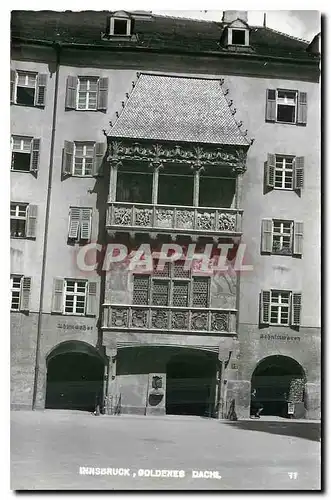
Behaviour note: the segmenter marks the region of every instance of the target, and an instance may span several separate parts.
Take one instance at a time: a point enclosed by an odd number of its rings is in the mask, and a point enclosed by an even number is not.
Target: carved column
[[[118,169],[121,165],[121,162],[113,160],[110,163],[110,175],[109,190],[108,203],[116,201],[117,176]]]
[[[159,172],[160,168],[164,167],[163,166],[162,163],[152,163],[151,166],[153,169],[153,177],[152,196],[152,203],[153,205],[157,204],[158,200],[158,190]]]
[[[199,199],[200,179],[200,174],[204,168],[199,165],[194,164],[193,163],[192,168],[194,171],[194,178],[193,197],[193,206],[198,208],[199,204]]]
[[[244,168],[238,168],[236,171],[237,174],[236,179],[236,183],[235,204],[235,208],[239,210],[242,206],[243,181],[244,173],[245,172]],[[236,230],[240,232],[242,228],[242,218],[240,214],[239,215],[238,213],[237,218]]]

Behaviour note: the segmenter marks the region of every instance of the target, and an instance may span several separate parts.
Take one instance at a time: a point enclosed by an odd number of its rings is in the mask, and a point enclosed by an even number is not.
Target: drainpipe
[[[43,253],[41,275],[41,280],[38,319],[36,345],[35,368],[33,394],[32,409],[35,409],[37,397],[37,392],[39,371],[40,351],[40,346],[42,327],[43,301],[44,297],[44,288],[46,265],[47,251],[48,235],[50,211],[53,168],[54,145],[55,141],[56,125],[56,118],[57,104],[58,90],[59,74],[60,60],[61,44],[57,41],[53,45],[56,55],[55,86],[53,106],[53,111],[52,126],[51,139],[48,182],[47,193],[45,217],[45,226],[43,248]]]

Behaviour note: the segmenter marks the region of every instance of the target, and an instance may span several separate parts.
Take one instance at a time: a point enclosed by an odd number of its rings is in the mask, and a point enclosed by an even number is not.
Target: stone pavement
[[[267,420],[227,422],[191,416],[96,416],[78,411],[46,410],[33,412],[17,411],[11,413],[11,488],[17,490],[139,490],[143,489],[156,490],[314,490],[320,490],[320,448],[318,423]],[[80,475],[79,467],[91,467],[98,474],[97,468],[107,468],[126,475]],[[201,475],[201,471],[209,471],[202,473],[209,478],[195,478],[191,475]],[[184,475],[184,477],[156,477],[162,475]],[[299,433],[294,429],[299,425],[301,429]],[[147,477],[140,477],[142,469]]]

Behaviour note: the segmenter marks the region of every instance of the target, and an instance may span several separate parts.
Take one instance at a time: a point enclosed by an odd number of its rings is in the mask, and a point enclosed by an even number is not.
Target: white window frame
[[[290,240],[289,247],[289,252],[283,254],[285,255],[292,256],[293,252],[293,240],[294,222],[290,220],[286,220],[272,219],[272,254],[278,254],[282,255],[282,251],[284,240],[285,238]],[[274,250],[274,240],[275,236],[279,237],[280,244],[281,250]],[[284,225],[289,226],[290,232],[288,233],[284,232]],[[280,230],[275,231],[275,223],[280,224]]]
[[[23,103],[18,103],[17,100],[17,88],[20,87],[34,88],[34,101],[35,103],[37,88],[37,83],[38,73],[34,72],[18,70],[15,70],[15,75],[14,96],[14,104],[22,104],[23,106]],[[25,76],[26,82],[26,84],[22,86],[23,85],[18,85],[18,82],[19,76]],[[29,76],[34,76],[35,78],[34,86],[30,85],[28,85],[28,80]]]
[[[115,17],[111,17],[110,22],[110,34],[111,36],[120,37],[127,37],[131,35],[131,19],[129,18],[119,17],[113,16]],[[126,21],[126,34],[116,34],[114,33],[115,25],[115,21],[118,21],[116,20],[122,21]]]
[[[29,156],[30,162],[31,160],[31,145],[33,138],[31,137],[20,136],[16,135],[12,135],[11,138],[11,153],[17,152],[22,153],[30,155]],[[22,172],[22,173],[27,172],[31,172],[30,168],[29,166],[29,170],[17,170],[13,168],[12,169],[13,163],[12,157],[11,159],[11,171]],[[20,148],[15,148],[14,145],[14,141],[15,139],[20,141]],[[29,143],[29,150],[25,149],[24,148],[24,142],[26,145],[28,141]]]
[[[93,142],[87,142],[89,141],[84,142],[76,141],[74,144],[74,150],[73,167],[73,171],[72,175],[76,177],[92,177],[93,175],[93,164],[95,160],[95,143]],[[80,174],[76,173],[76,158],[82,158],[82,173]],[[91,162],[90,173],[88,174],[85,173],[86,167],[86,159],[88,158],[92,160]],[[83,147],[83,155],[81,156],[77,156],[76,149],[78,145]],[[86,155],[86,151],[88,147],[92,147],[93,149],[92,156],[88,156]]]
[[[270,299],[270,319],[269,324],[273,326],[290,326],[291,304],[291,292],[287,291],[275,290],[271,290]],[[283,322],[281,317],[282,313],[282,309],[287,309],[287,323]],[[277,322],[273,322],[272,317],[273,309],[277,308]],[[287,296],[287,302],[282,302],[282,296]],[[275,294],[277,294],[277,298],[275,300]]]
[[[83,111],[89,110],[90,111],[96,111],[98,108],[98,85],[99,79],[98,77],[88,76],[78,76],[77,90],[76,99],[76,110]],[[85,108],[79,107],[79,98],[80,92],[82,92],[86,93],[85,100]],[[96,98],[95,99],[95,107],[90,107],[89,105],[89,101],[90,93],[95,93]],[[80,88],[82,80],[87,81],[87,90],[81,91]],[[90,85],[91,81],[95,82],[96,84],[96,88],[95,92],[90,90]]]
[[[13,311],[20,311],[21,298],[22,290],[22,286],[23,276],[21,275],[11,275],[10,279],[11,281],[10,285],[11,291],[11,301],[10,310]],[[17,308],[13,308],[13,292],[19,292],[18,299],[18,306]],[[14,280],[19,280],[19,287],[15,287],[14,284]]]
[[[276,92],[276,114],[275,121],[278,123],[286,123],[291,124],[291,123],[295,124],[297,123],[298,103],[298,91],[296,90],[282,89],[277,89]],[[294,120],[289,122],[281,121],[277,120],[278,114],[278,105],[285,105],[290,106],[295,108],[294,115]],[[295,99],[294,106],[291,102],[287,102],[287,97],[283,98],[279,98],[279,92],[290,93],[294,93],[295,95]]]
[[[249,46],[249,30],[243,27],[230,27],[232,28],[228,28],[228,45],[233,45],[237,47],[242,47]],[[234,44],[232,40],[233,38],[233,31],[244,31],[245,33],[245,43],[243,44]]]
[[[64,281],[63,307],[63,314],[68,315],[85,316],[86,312],[87,302],[87,281],[83,280],[66,278]],[[81,297],[84,296],[84,312],[76,312],[77,304],[77,297]],[[67,296],[73,297],[73,311],[66,311],[66,302]],[[85,292],[77,292],[78,283],[85,283]],[[67,288],[68,282],[74,282],[74,291],[68,291]]]
[[[276,154],[275,157],[275,182],[274,189],[291,190],[293,190],[294,178],[294,167],[295,157],[293,156],[280,155]],[[291,172],[291,187],[286,187],[285,185],[285,181],[286,173],[288,173]],[[278,173],[281,172],[282,178],[282,185],[280,186],[276,186],[276,181],[277,173]],[[288,166],[287,160],[291,160],[291,167]],[[281,162],[283,164],[280,166]]]
[[[12,202],[10,204],[10,220],[24,220],[25,222],[24,231],[24,235],[22,236],[15,236],[11,235],[11,238],[26,238],[27,224],[27,214],[28,204],[24,203],[20,203]],[[23,206],[25,209],[25,215],[23,216],[19,214],[22,209]],[[12,215],[12,206],[15,205],[15,215]]]

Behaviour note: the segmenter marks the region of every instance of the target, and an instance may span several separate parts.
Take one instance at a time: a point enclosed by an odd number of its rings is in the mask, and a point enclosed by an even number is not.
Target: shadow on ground
[[[313,441],[320,441],[321,435],[321,424],[318,422],[278,422],[247,420],[226,422],[226,425],[230,425],[237,429],[264,432],[272,434],[284,435],[293,437],[297,437]]]

